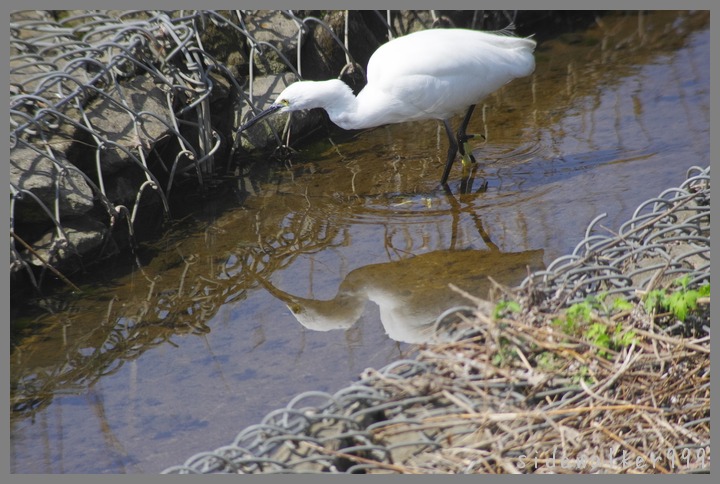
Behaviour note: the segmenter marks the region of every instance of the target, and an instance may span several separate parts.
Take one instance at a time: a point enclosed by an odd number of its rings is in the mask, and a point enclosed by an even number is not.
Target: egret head
[[[321,107],[324,108],[334,104],[338,99],[344,97],[352,92],[348,85],[338,79],[332,79],[324,81],[302,81],[294,83],[290,85],[282,91],[273,105],[280,106],[280,112],[294,111]]]
[[[331,300],[317,300],[307,299],[291,296],[289,300],[285,302],[299,323],[309,329],[316,331],[326,331],[334,329],[346,329],[352,326],[361,316],[364,311],[366,296],[351,294],[340,294]]]
[[[240,127],[238,131],[246,130],[266,116],[276,112],[286,112],[310,109],[321,107],[327,110],[340,103],[347,103],[348,97],[354,98],[352,91],[348,85],[337,79],[332,79],[325,81],[301,81],[291,84],[282,91],[273,104]]]

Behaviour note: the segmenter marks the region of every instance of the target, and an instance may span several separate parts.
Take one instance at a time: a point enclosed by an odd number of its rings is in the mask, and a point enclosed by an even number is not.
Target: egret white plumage
[[[466,149],[466,142],[473,137],[466,130],[476,104],[487,96],[515,78],[527,76],[534,71],[535,63],[533,53],[536,43],[533,39],[465,29],[433,29],[413,33],[393,39],[379,47],[370,58],[367,68],[367,84],[356,97],[348,85],[337,79],[322,81],[299,81],[288,86],[270,107],[239,128],[242,132],[270,113],[295,111],[321,107],[327,112],[331,121],[343,129],[363,129],[387,124],[418,120],[435,119],[443,121],[449,141],[447,160],[440,184],[445,184],[458,150],[465,168],[476,161],[471,152]],[[450,123],[450,118],[465,111],[465,116],[454,136]]]

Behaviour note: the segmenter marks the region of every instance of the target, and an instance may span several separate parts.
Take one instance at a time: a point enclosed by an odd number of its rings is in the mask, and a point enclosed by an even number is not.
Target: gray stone
[[[303,45],[298,46],[298,37],[299,27],[296,22],[280,11],[269,11],[259,10],[248,19],[247,28],[250,35],[258,42],[266,42],[277,48],[285,57],[288,61],[294,64],[297,59],[297,49]],[[289,70],[289,66],[275,50],[267,46],[260,46],[262,53],[256,52],[254,61],[255,74],[277,74]],[[304,38],[307,31],[301,36]]]
[[[206,22],[201,32],[201,41],[204,49],[211,54],[220,63],[228,68],[233,77],[238,78],[249,75],[249,49],[246,36],[236,27],[237,17],[235,13],[221,10],[208,15],[214,20]],[[223,19],[227,20],[226,24],[221,23]]]
[[[10,75],[11,95],[18,95],[35,92],[41,84],[47,83],[47,77],[61,71],[63,66],[67,64],[67,59],[53,60],[60,53],[74,46],[77,42],[71,29],[60,26],[50,12],[44,11],[18,11],[11,13],[10,18],[13,34],[10,47]],[[42,56],[36,53],[42,45]],[[39,42],[36,38],[43,38]]]
[[[401,11],[396,15],[393,16],[392,21],[395,31],[402,35],[406,35],[413,32],[430,28],[432,28],[434,21],[430,12],[425,10],[411,10],[407,11]],[[443,18],[442,13],[439,19]]]
[[[90,122],[92,130],[101,138],[113,142],[102,149],[101,166],[104,174],[112,174],[129,165],[137,163],[124,150],[113,145],[119,145],[139,159],[139,149],[143,149],[146,153],[152,149],[157,141],[167,135],[169,131],[171,113],[168,107],[166,93],[157,85],[149,74],[144,74],[123,82],[119,85],[105,90],[105,96],[99,96],[86,108],[86,115]],[[136,118],[126,109],[136,113],[142,112],[153,113]],[[77,138],[86,138],[87,134],[83,130],[77,134]],[[94,150],[89,150],[92,157],[96,156]],[[127,109],[121,106],[127,102]],[[161,121],[166,119],[167,125]],[[139,128],[136,132],[136,123]]]
[[[282,114],[274,113],[244,132],[241,139],[241,147],[248,151],[258,150],[262,151],[277,146],[277,141],[270,126],[281,136],[285,127],[289,114]],[[291,73],[282,73],[284,74],[265,76],[256,78],[253,87],[253,100],[258,112],[262,111],[271,105],[285,87],[297,80],[296,76]],[[290,127],[291,136],[296,137],[306,133],[317,125],[323,120],[325,115],[319,110],[292,112],[292,121]],[[255,116],[246,102],[241,109],[240,125]]]
[[[357,93],[365,84],[364,70],[370,57],[381,44],[376,35],[365,22],[365,16],[358,12],[350,12],[348,23],[349,50],[354,64],[346,65],[348,61],[344,50],[330,31],[319,24],[314,24],[312,36],[303,48],[303,78],[313,80],[322,80],[337,77],[341,73],[341,79],[349,85]],[[342,40],[346,21],[345,11],[328,11],[322,19]]]
[[[253,102],[258,112],[268,108],[278,95],[290,84],[296,81],[297,77],[291,73],[282,73],[284,74],[257,77],[253,85]],[[266,118],[266,121],[260,122],[244,132],[242,139],[242,147],[247,150],[257,149],[261,150],[274,143],[275,139],[268,123],[280,134],[283,130],[287,119],[287,115],[274,114]],[[241,109],[240,124],[244,123],[251,119],[255,114],[251,109],[248,103],[245,103]]]
[[[79,255],[84,256],[92,250],[100,246],[107,234],[107,228],[101,223],[88,217],[81,220],[77,219],[68,221],[63,223],[63,231],[67,237],[68,245],[57,246],[57,235],[54,229],[49,231],[39,240],[33,244],[33,249],[45,262],[54,266],[61,266]],[[43,262],[37,257],[27,253],[24,257],[32,266],[43,267]]]
[[[10,13],[10,21],[14,31],[12,35],[12,39],[29,40],[42,34],[37,27],[39,23],[56,23],[54,16],[49,11],[39,10],[18,10]],[[11,55],[17,54],[11,47]]]
[[[19,189],[28,191],[38,197],[53,214],[56,200],[56,183],[58,187],[58,200],[61,217],[74,217],[82,215],[93,208],[93,192],[85,179],[61,152],[53,152],[54,161],[49,155],[41,154],[30,148],[19,145],[10,151],[10,183]],[[14,213],[15,221],[24,222],[49,222],[48,216],[31,196],[26,195],[16,202]]]

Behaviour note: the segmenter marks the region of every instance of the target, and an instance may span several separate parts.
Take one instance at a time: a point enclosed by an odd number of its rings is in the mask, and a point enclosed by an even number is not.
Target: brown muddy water
[[[174,224],[163,238],[141,250],[142,268],[115,265],[77,282],[84,290],[83,296],[59,295],[43,301],[43,310],[13,311],[13,327],[28,327],[14,339],[11,355],[11,472],[16,473],[156,473],[199,452],[229,444],[238,432],[305,390],[338,391],[368,367],[378,368],[412,354],[414,344],[430,338],[429,324],[446,308],[467,303],[446,285],[450,282],[476,295],[486,295],[488,275],[509,285],[521,282],[527,266],[540,267],[571,251],[583,237],[587,224],[600,213],[609,214],[600,224],[613,230],[629,217],[638,204],[683,181],[688,167],[709,165],[710,41],[708,13],[663,12],[606,16],[594,28],[543,42],[537,48],[537,69],[532,77],[514,82],[479,106],[468,131],[486,135],[472,142],[479,165],[474,180],[462,188],[456,166],[448,194],[438,187],[446,150],[444,130],[435,122],[388,126],[360,133],[339,133],[302,150],[291,168],[272,170],[260,184],[238,179],[237,188]]]

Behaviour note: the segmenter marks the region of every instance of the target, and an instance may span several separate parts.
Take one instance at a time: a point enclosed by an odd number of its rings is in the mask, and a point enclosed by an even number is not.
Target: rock
[[[329,31],[318,23],[311,23],[312,33],[308,42],[303,46],[302,55],[302,73],[304,79],[315,80],[322,80],[336,77],[346,62],[344,49],[339,45]],[[322,19],[342,41],[344,35],[345,16],[344,11],[329,11]]]
[[[119,86],[107,87],[104,96],[100,96],[91,102],[85,112],[96,135],[113,143],[105,146],[101,153],[101,166],[104,174],[111,174],[137,162],[122,149],[113,145],[117,144],[139,158],[138,149],[142,148],[146,153],[151,151],[157,141],[169,133],[170,120],[172,115],[167,104],[166,92],[158,86],[149,74],[143,74],[123,82]],[[95,171],[96,147],[91,147],[79,158],[85,161],[81,164],[78,159],[78,165],[86,171]],[[136,119],[122,106],[125,101],[129,110],[136,113],[145,112],[153,115],[142,115]],[[85,130],[77,129],[76,139],[89,139]],[[134,128],[137,122],[139,129]],[[166,120],[167,124],[160,120]]]
[[[47,263],[56,266],[63,267],[75,257],[79,263],[80,257],[84,257],[94,249],[98,248],[107,235],[107,229],[101,222],[86,218],[81,220],[70,220],[63,223],[63,229],[68,241],[67,247],[63,244],[58,248],[57,234],[54,229],[49,231],[39,240],[33,244],[34,251]],[[44,266],[37,256],[26,254],[25,259],[32,265],[38,267]]]
[[[384,40],[387,30],[378,26],[376,14],[368,15],[362,12],[352,11],[349,17],[348,31],[349,43],[348,48],[355,65],[348,65],[344,49],[337,42],[331,33],[325,28],[318,24],[314,26],[311,39],[303,48],[303,78],[314,80],[321,80],[338,77],[341,72],[341,79],[349,85],[356,94],[363,88],[366,82],[365,70],[370,57],[382,43],[379,39]],[[339,39],[344,40],[345,16],[345,11],[330,11],[324,16],[323,20],[332,30]]]
[[[124,205],[132,209],[140,187],[146,180],[144,173],[138,166],[128,165],[127,166],[113,174],[108,181],[105,187],[105,193],[108,199],[115,205]]]
[[[410,10],[408,11],[403,11],[393,12],[391,20],[394,30],[400,35],[405,35],[420,30],[424,30],[432,27],[434,21],[430,12],[426,10]],[[445,16],[440,13],[440,19]],[[437,15],[439,12],[435,11]]]
[[[212,17],[213,21],[208,21],[201,33],[202,44],[207,51],[212,53],[213,57],[220,63],[226,66],[235,78],[249,75],[249,49],[246,37],[236,28],[230,24],[237,23],[237,17],[232,13],[225,11],[216,11]],[[227,19],[228,24],[220,24],[221,19]]]
[[[287,115],[274,114],[265,118],[267,122],[259,122],[243,133],[241,143],[242,148],[249,151],[254,150],[262,150],[275,143],[275,139],[268,122],[277,132],[282,133],[287,119]],[[276,97],[290,84],[296,81],[297,77],[291,73],[258,77],[253,84],[253,102],[259,112],[270,106]],[[240,124],[247,122],[255,115],[248,103],[244,103],[241,111]]]
[[[261,10],[255,12],[247,21],[247,30],[256,42],[267,42],[279,50],[288,61],[294,64],[297,60],[298,38],[299,26],[282,11],[265,11]],[[281,73],[290,69],[287,63],[273,48],[260,44],[259,49],[255,54],[254,62],[255,74],[267,75]],[[304,33],[299,40],[302,44]]]
[[[61,218],[80,216],[92,209],[94,197],[92,190],[84,178],[62,153],[53,152],[54,162],[50,157],[25,146],[20,145],[10,150],[10,180],[11,184],[21,190],[29,191],[34,195],[53,213],[56,199],[56,183],[58,190],[57,197]],[[49,216],[30,195],[25,195],[16,202],[14,213],[15,220],[22,223],[49,222]]]
[[[38,31],[34,28],[30,28],[30,26],[35,27],[40,23],[54,23],[55,19],[51,12],[42,10],[18,10],[10,13],[10,21],[19,25],[19,27],[14,27],[12,34],[13,39],[27,40],[38,35]],[[27,24],[27,28],[23,27]],[[12,50],[10,54],[14,54]]]
[[[88,71],[86,62],[78,62],[78,56],[69,55],[78,48],[80,34],[73,30],[72,26],[60,24],[55,16],[61,11],[17,11],[11,13],[10,17],[13,33],[11,44],[11,94],[22,94],[31,93],[43,96],[46,90],[57,92],[56,84],[63,85],[62,91],[69,92],[77,88],[79,82],[91,77],[90,71],[98,71],[95,65]],[[52,78],[52,73],[63,72],[65,77]],[[40,108],[44,109],[48,106],[43,103],[37,103]],[[52,95],[50,99],[59,99]],[[69,75],[73,80],[67,79]],[[42,48],[38,49],[39,44]]]

